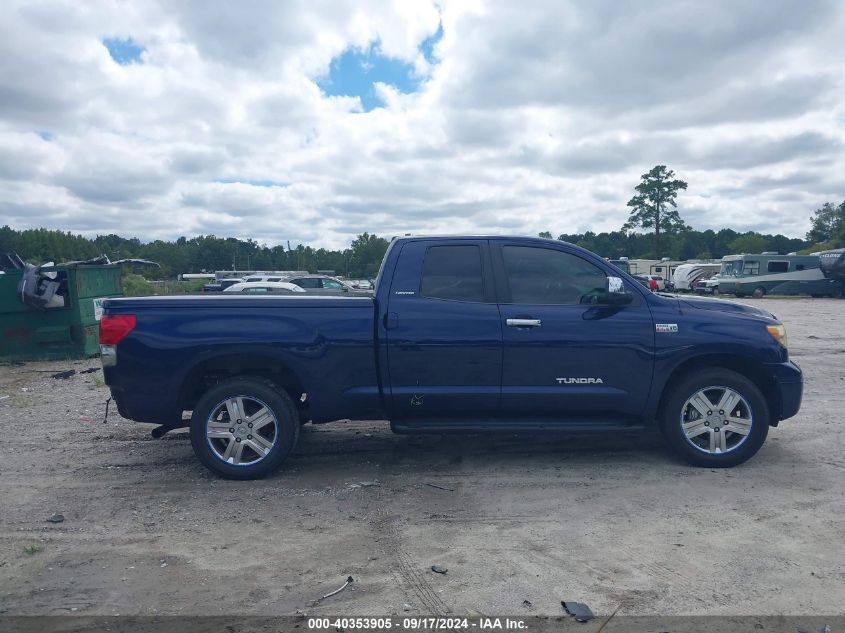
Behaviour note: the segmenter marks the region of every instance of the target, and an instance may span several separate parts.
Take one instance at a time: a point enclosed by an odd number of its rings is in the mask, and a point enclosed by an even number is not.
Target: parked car
[[[304,288],[310,294],[340,295],[356,291],[353,287],[334,277],[323,275],[315,274],[292,278],[287,280],[288,282]]]
[[[372,284],[369,280],[361,279],[348,279],[344,281],[354,289],[359,290],[372,290]]]
[[[650,279],[644,275],[633,275],[633,278],[640,284],[647,289],[651,289]]]
[[[230,293],[261,294],[304,294],[307,292],[302,288],[292,283],[280,282],[262,281],[250,282],[249,281],[231,285],[223,291],[226,294]]]
[[[701,294],[719,294],[719,280],[718,276],[714,276],[695,283],[693,287],[695,292]]]
[[[647,279],[650,279],[654,281],[656,286],[654,289],[658,291],[665,291],[667,287],[666,288],[666,283],[663,277],[659,275],[648,274],[643,276]]]
[[[797,414],[802,399],[802,372],[789,358],[785,328],[769,311],[741,303],[649,293],[635,279],[594,254],[571,244],[534,238],[496,237],[401,237],[390,242],[373,296],[319,297],[184,296],[105,299],[100,333],[104,378],[123,418],[160,424],[154,436],[185,425],[183,413],[190,410],[190,437],[195,454],[212,472],[234,479],[258,478],[274,471],[293,451],[303,422],[323,423],[343,419],[388,420],[397,433],[588,431],[625,432],[657,424],[674,450],[693,465],[728,468],[756,455],[772,426]]]

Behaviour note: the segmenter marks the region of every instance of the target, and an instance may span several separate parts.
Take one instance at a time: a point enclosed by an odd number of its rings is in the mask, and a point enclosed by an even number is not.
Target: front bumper
[[[802,403],[803,387],[803,377],[801,369],[794,362],[789,362],[769,365],[773,377],[779,392],[780,410],[774,422],[790,418],[797,414]]]

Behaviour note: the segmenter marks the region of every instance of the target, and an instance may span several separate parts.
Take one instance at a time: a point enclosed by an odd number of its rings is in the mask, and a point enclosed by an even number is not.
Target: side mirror
[[[617,306],[624,306],[630,304],[634,298],[632,294],[628,293],[625,289],[623,280],[619,277],[609,276],[607,280],[606,290],[599,303],[606,305]]]
[[[624,284],[622,279],[618,277],[610,276],[607,279],[607,285],[606,290],[608,294],[625,294]]]

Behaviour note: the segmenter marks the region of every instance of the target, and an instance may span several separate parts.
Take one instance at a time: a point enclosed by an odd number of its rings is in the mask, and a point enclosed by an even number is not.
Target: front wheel
[[[761,298],[765,296],[766,294],[766,288],[761,286],[756,288],[753,292],[753,297],[757,298]]]
[[[296,408],[288,395],[270,381],[255,377],[239,377],[221,381],[204,394],[194,408],[190,426],[191,441],[196,456],[209,469],[222,477],[232,479],[257,479],[265,476],[277,469],[292,450],[298,438],[300,426]]]
[[[672,393],[666,400],[660,421],[663,434],[670,446],[682,457],[694,465],[709,467],[730,467],[744,462],[756,454],[766,439],[769,425],[769,410],[763,395],[754,383],[742,375],[727,369],[709,368],[689,375],[670,387]]]

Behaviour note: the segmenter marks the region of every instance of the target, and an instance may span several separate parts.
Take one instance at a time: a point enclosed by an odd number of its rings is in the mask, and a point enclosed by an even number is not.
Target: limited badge
[[[656,323],[655,328],[656,332],[661,333],[678,333],[678,325],[673,323],[666,324]]]

